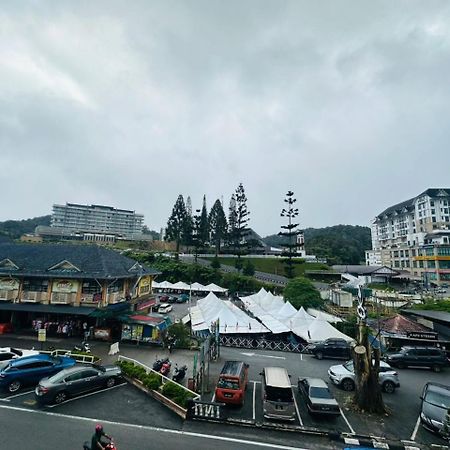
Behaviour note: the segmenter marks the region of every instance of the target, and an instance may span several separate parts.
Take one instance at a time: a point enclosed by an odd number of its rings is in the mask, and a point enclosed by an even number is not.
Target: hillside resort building
[[[51,220],[51,226],[37,226],[35,234],[48,239],[56,238],[102,242],[113,242],[117,240],[147,240],[152,238],[142,233],[144,216],[131,210],[117,209],[109,206],[95,205],[84,205],[69,203],[63,205],[53,204],[53,212]]]
[[[413,198],[391,206],[376,216],[372,223],[371,229],[372,239],[372,250],[366,251],[366,264],[371,265],[381,265],[409,272],[412,279],[421,280],[426,287],[432,283],[438,285],[450,283],[450,188],[430,188]]]

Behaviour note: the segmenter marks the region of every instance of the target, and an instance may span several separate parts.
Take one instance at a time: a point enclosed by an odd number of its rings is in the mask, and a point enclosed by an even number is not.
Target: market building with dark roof
[[[94,311],[101,311],[113,308],[120,308],[120,304],[131,304],[148,298],[152,292],[152,280],[159,272],[121,254],[115,251],[95,245],[39,244],[25,244],[4,243],[0,245],[0,322],[10,321],[23,322],[39,316],[58,315],[68,317],[90,317]]]

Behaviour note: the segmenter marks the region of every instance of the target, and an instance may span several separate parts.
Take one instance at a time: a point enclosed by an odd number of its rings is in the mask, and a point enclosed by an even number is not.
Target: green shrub
[[[161,386],[162,382],[162,380],[161,375],[159,375],[155,373],[150,373],[142,380],[145,387],[151,390],[156,390]]]

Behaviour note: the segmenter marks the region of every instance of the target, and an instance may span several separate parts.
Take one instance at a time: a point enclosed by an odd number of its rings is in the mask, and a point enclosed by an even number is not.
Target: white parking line
[[[215,391],[211,399],[211,403],[214,403],[215,401],[216,396]]]
[[[255,421],[256,416],[255,412],[256,398],[256,383],[254,380],[253,385],[253,421]]]
[[[339,407],[341,414],[348,427],[350,430],[351,434],[356,434],[354,430],[350,424],[343,411],[342,408]]]
[[[20,393],[21,394],[17,394],[10,396],[7,397],[1,400],[5,401],[10,401],[10,399],[11,399],[25,395],[29,394],[34,392],[34,388],[33,390]]]
[[[295,392],[293,396],[294,402],[294,403],[297,415],[301,426],[303,426],[303,423],[299,410],[295,396]]]
[[[302,353],[300,353],[300,357],[301,361],[303,360],[302,355]]]
[[[112,387],[93,392],[79,396],[71,398],[61,403],[52,405],[46,405],[47,408],[53,408],[67,403],[73,401],[83,398],[98,394],[99,393],[105,392],[116,388],[121,387],[127,384],[126,382],[125,382]]]
[[[420,422],[420,415],[417,420],[412,434],[410,438],[411,441],[415,441],[419,426]]]
[[[12,410],[32,414],[42,414],[51,417],[55,417],[75,420],[92,423],[101,423],[110,426],[118,426],[127,427],[133,429],[145,430],[171,434],[182,436],[187,436],[220,441],[271,448],[283,450],[309,450],[304,448],[287,446],[265,442],[253,441],[222,436],[211,435],[172,429],[161,428],[149,426],[110,421],[96,418],[89,418],[52,412],[18,407],[0,404],[0,409]]]

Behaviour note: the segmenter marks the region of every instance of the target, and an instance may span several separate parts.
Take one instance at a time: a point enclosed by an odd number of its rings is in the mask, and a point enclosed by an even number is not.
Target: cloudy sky
[[[5,1],[0,10],[0,221],[51,214],[52,204],[69,202],[102,204],[143,212],[147,226],[157,230],[165,224],[178,194],[190,195],[195,210],[206,193],[208,207],[222,196],[227,209],[231,193],[241,181],[247,192],[252,227],[262,235],[278,232],[284,194],[292,189],[298,199],[302,227],[322,227],[341,223],[369,225],[371,218],[389,206],[415,196],[428,187],[450,187],[450,3],[446,1],[281,1],[256,0],[114,1]]]

